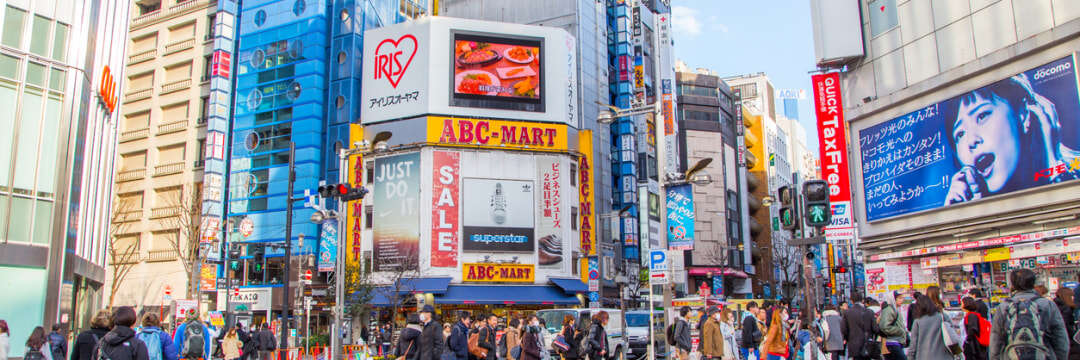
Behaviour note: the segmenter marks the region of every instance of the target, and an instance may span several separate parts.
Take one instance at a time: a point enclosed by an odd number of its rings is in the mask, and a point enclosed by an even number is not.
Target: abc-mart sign
[[[441,17],[427,17],[422,19],[365,31],[360,104],[362,125],[434,114],[475,118],[493,118],[562,123],[578,127],[576,93],[576,40],[567,32],[559,28]],[[541,70],[537,75],[539,95],[540,111],[454,105],[456,75],[455,62],[455,37],[464,35],[474,38],[490,38],[495,42],[502,40],[517,41],[539,44],[540,54],[537,63]],[[478,71],[481,67],[508,85],[519,79],[502,77],[509,72],[492,71],[491,66],[475,66]],[[511,68],[514,64],[503,61],[498,67]],[[514,98],[496,98],[506,103],[514,103]]]

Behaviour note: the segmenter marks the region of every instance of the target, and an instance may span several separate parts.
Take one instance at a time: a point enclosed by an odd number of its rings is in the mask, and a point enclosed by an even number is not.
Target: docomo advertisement
[[[433,172],[434,176],[432,198],[431,267],[456,267],[458,263],[458,232],[460,228],[459,217],[460,171],[460,153],[449,151],[433,151]]]
[[[852,228],[854,224],[851,211],[851,196],[849,182],[846,127],[844,119],[839,73],[833,72],[812,76],[816,115],[818,124],[819,151],[820,155],[822,176],[829,186],[829,199],[833,209],[833,214],[831,223],[826,229]]]
[[[440,17],[426,17],[418,20],[365,31],[362,73],[361,106],[361,121],[366,124],[432,114],[469,117],[509,118],[530,121],[557,122],[577,126],[576,92],[576,42],[570,34],[560,28]]]

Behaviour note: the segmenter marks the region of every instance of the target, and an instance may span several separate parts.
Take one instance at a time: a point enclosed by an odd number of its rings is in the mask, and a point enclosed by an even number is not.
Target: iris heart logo
[[[385,39],[377,45],[374,52],[375,57],[374,62],[375,68],[374,79],[379,79],[385,77],[391,85],[396,89],[403,75],[409,66],[418,49],[418,42],[414,36],[410,34],[406,34],[397,39]]]

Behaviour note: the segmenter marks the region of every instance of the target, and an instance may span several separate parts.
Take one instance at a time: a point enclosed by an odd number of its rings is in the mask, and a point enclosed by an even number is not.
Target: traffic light
[[[262,272],[264,262],[265,254],[265,245],[253,245],[252,251],[253,259],[253,266],[255,272]]]
[[[239,259],[241,255],[241,252],[239,248],[235,246],[229,247],[229,249],[226,256],[229,261],[229,268],[234,271],[240,270],[240,263]]]
[[[848,269],[844,266],[837,266],[833,268],[833,273],[842,274],[847,273]]]
[[[794,187],[785,185],[780,187],[778,190],[778,199],[780,203],[780,208],[778,214],[780,221],[781,227],[786,230],[794,230],[797,226],[798,221],[796,220],[797,216],[793,205],[796,191]]]
[[[831,207],[829,201],[829,195],[828,184],[823,180],[810,180],[805,182],[803,186],[805,201],[804,217],[806,222],[811,226],[822,227],[829,225],[831,217]]]
[[[344,201],[350,201],[362,199],[369,191],[363,187],[352,188],[348,183],[339,183],[335,184],[320,185],[318,189],[319,195],[324,198],[338,198]]]

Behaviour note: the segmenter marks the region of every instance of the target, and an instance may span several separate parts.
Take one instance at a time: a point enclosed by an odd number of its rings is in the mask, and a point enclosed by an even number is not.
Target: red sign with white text
[[[431,266],[436,267],[456,267],[458,259],[459,204],[460,182],[460,153],[448,151],[433,151],[433,172],[434,176],[432,196],[432,205]]]
[[[822,177],[829,184],[830,201],[833,205],[834,211],[838,206],[846,210],[839,214],[834,214],[831,225],[826,228],[849,228],[854,226],[851,216],[851,191],[849,182],[846,125],[844,119],[839,73],[834,72],[823,74],[813,75],[812,80],[818,129],[819,147]]]

